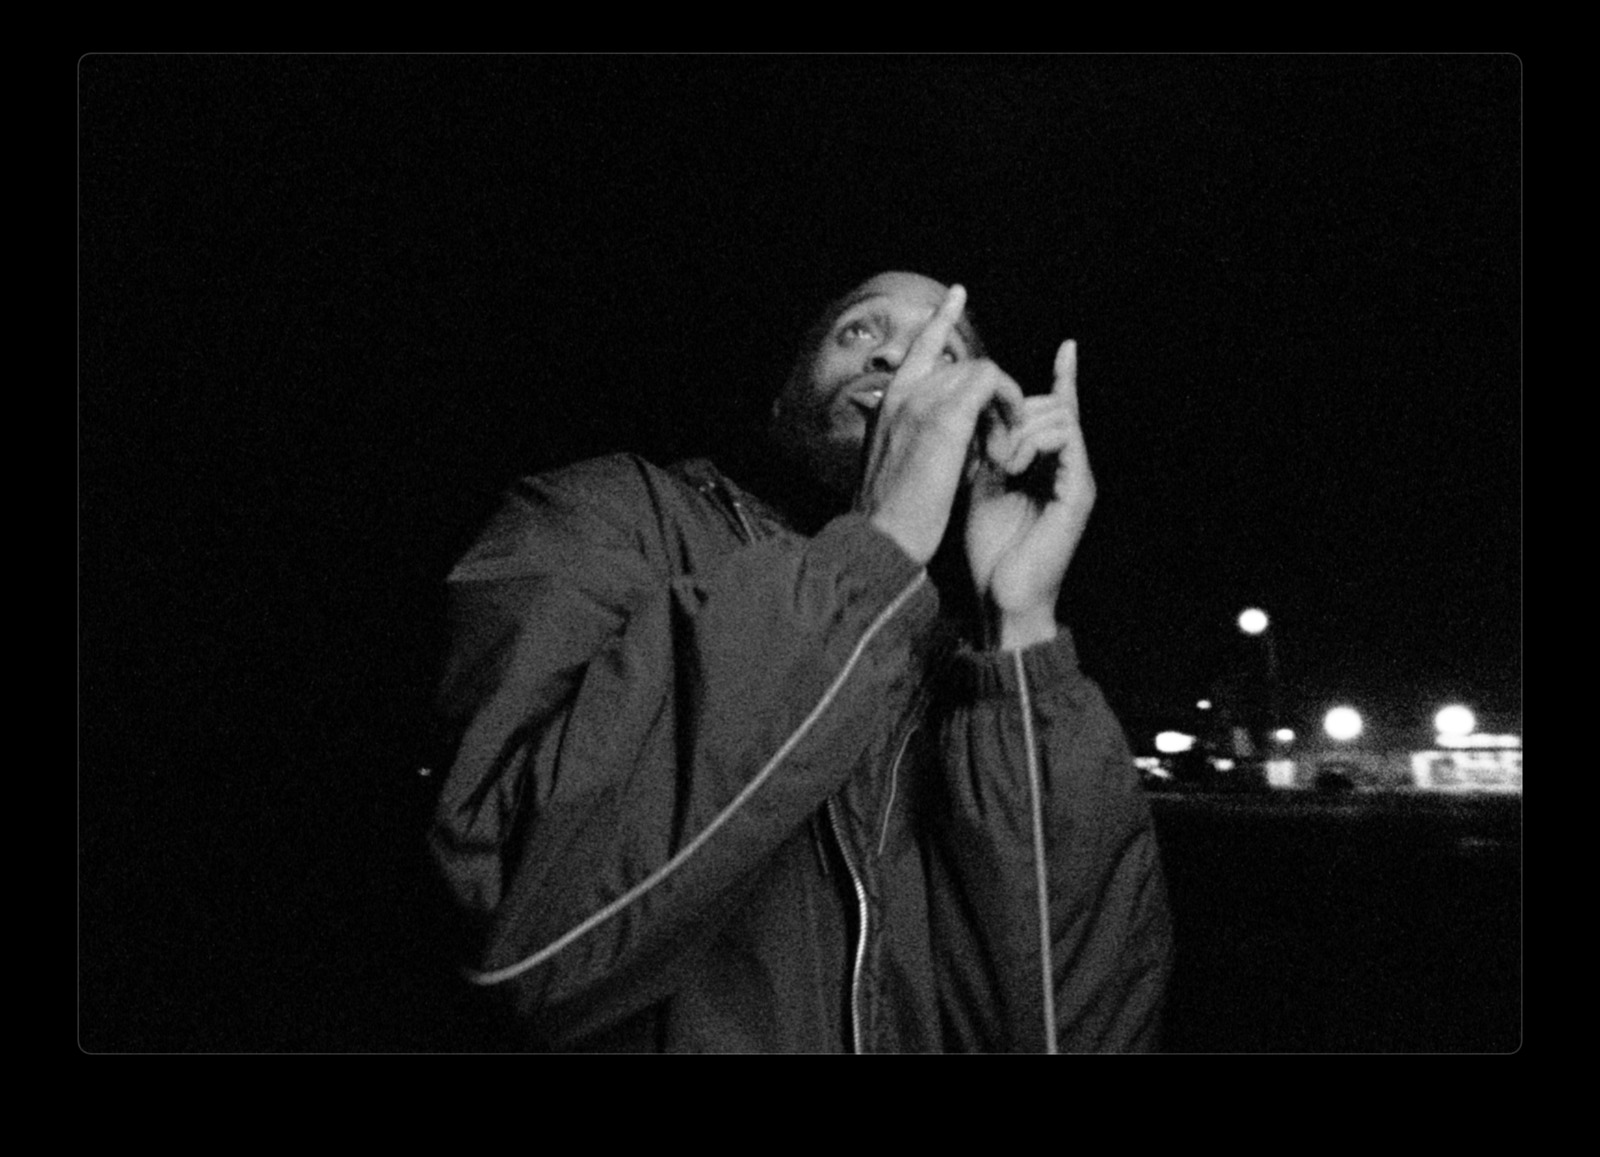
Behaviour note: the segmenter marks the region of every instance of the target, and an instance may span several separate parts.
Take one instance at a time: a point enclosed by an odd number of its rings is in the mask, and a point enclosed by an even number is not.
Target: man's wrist
[[[915,534],[905,528],[902,523],[886,515],[881,510],[868,515],[869,522],[881,533],[895,542],[906,555],[919,566],[926,566],[932,554]],[[933,545],[937,546],[937,539]]]
[[[1022,611],[1009,611],[991,607],[988,617],[988,641],[1002,651],[1018,650],[1055,639],[1058,631],[1053,606],[1045,605]]]

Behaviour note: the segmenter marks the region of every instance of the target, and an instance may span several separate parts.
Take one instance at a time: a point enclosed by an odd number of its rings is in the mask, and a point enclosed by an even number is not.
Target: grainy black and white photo
[[[78,1046],[86,1053],[1515,1053],[1522,1045],[1522,61],[1512,54],[105,54],[78,61]]]

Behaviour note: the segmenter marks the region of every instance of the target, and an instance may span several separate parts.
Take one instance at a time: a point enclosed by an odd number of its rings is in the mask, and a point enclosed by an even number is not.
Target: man
[[[460,904],[475,917],[482,950],[470,978],[508,993],[531,1047],[687,1051],[1122,1051],[1153,1047],[1171,940],[1150,818],[1121,731],[1054,618],[1058,593],[1095,496],[1077,416],[1075,344],[1061,347],[1052,392],[1030,398],[986,357],[964,316],[965,292],[910,273],[873,277],[830,312],[773,408],[774,442],[811,491],[756,500],[703,462],[666,471],[620,455],[525,481],[450,579],[457,637],[440,702],[464,736],[440,800],[433,847]],[[781,506],[819,516],[802,527]]]

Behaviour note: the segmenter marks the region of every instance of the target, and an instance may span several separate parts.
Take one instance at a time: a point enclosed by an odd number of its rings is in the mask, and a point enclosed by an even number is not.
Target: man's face
[[[774,406],[774,428],[781,442],[834,496],[848,501],[854,498],[862,462],[862,446],[871,417],[912,342],[931,319],[947,292],[945,285],[917,273],[891,272],[871,278],[846,297],[835,311],[816,346],[798,364]],[[954,330],[943,356],[954,362],[974,356],[977,339],[964,317]]]

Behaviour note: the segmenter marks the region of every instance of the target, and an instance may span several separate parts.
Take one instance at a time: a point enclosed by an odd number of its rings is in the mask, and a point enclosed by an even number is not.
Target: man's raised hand
[[[1055,605],[1068,565],[1085,529],[1095,496],[1095,486],[1079,421],[1076,342],[1068,340],[1057,352],[1052,393],[1023,400],[1014,418],[995,423],[972,470],[972,493],[966,532],[968,558],[975,586],[988,614],[991,636],[1006,650],[1051,638],[1055,633]],[[1037,458],[1055,456],[1056,463],[1047,495],[1031,493],[1017,483]]]
[[[1014,426],[1022,422],[1023,397],[1019,386],[987,359],[946,363],[942,354],[965,305],[966,293],[960,285],[952,286],[930,320],[916,336],[887,387],[865,451],[866,459],[857,505],[879,529],[895,540],[916,562],[924,565],[933,557],[948,526],[951,508],[968,466],[969,454],[980,415],[992,405]]]

